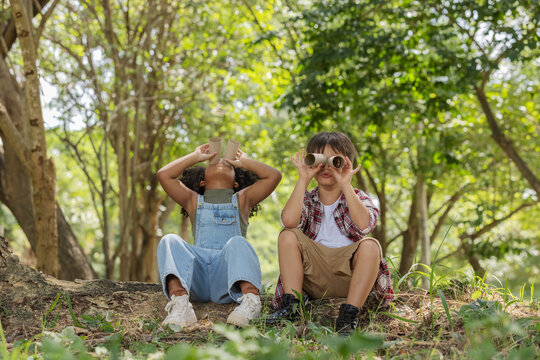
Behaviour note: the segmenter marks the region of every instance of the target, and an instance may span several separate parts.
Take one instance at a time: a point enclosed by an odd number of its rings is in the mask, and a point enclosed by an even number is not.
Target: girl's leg
[[[158,248],[158,265],[164,292],[170,300],[165,308],[168,314],[162,325],[175,325],[181,328],[196,323],[197,318],[189,299],[188,291],[193,284],[197,287],[198,278],[192,274],[197,270],[197,265],[199,256],[193,248],[177,235],[171,234],[163,237],[160,242]]]
[[[284,289],[284,293],[290,294],[294,294],[293,290],[301,294],[302,292],[304,272],[302,254],[303,249],[294,232],[289,230],[283,230],[278,237],[278,258],[281,277]]]
[[[180,279],[174,275],[170,274],[166,277],[166,285],[170,296],[174,295],[177,296],[188,295],[188,293],[182,285]]]
[[[378,275],[380,260],[380,249],[378,244],[373,240],[364,240],[359,246],[353,257],[351,266],[353,270],[349,289],[346,302],[359,308],[362,307],[367,297],[371,291]]]
[[[187,294],[194,300],[203,301],[209,301],[208,278],[205,264],[209,263],[207,250],[192,246],[178,236],[173,234],[169,234],[164,236],[160,241],[157,252],[160,277],[163,287],[164,292],[169,299],[173,295],[179,296]]]
[[[249,293],[256,295],[259,295],[259,291],[256,286],[251,283],[247,281],[241,281],[237,284],[239,284],[241,291],[242,295]]]
[[[238,302],[240,297],[246,293],[259,294],[261,287],[261,277],[260,264],[257,255],[251,246],[243,236],[233,236],[225,245],[219,253],[211,269],[211,301],[218,303],[226,303],[232,300]]]
[[[216,288],[212,295],[217,297],[221,293],[227,296],[220,296],[221,300],[232,299],[240,304],[228,315],[227,323],[237,326],[243,327],[248,326],[250,321],[260,316],[262,306],[259,294],[261,286],[261,276],[259,260],[254,250],[244,237],[240,236],[233,236],[225,245],[222,250],[214,271],[217,278],[223,279],[220,283],[226,285],[226,288]],[[223,274],[227,277],[224,279],[222,278]]]

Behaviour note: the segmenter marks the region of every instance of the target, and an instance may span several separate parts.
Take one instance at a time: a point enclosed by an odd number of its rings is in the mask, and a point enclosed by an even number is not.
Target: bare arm
[[[216,153],[208,154],[208,144],[204,144],[196,148],[193,152],[173,161],[157,171],[157,176],[160,183],[168,195],[187,211],[190,217],[195,207],[197,196],[196,192],[195,192],[184,185],[178,178],[182,173],[186,169],[197,163],[207,160],[213,157]]]
[[[359,229],[363,230],[367,229],[370,224],[370,215],[369,211],[355,192],[351,184],[343,190],[343,191],[349,209],[349,213],[353,222],[357,225]]]
[[[303,161],[305,155],[305,151],[303,148],[300,153],[297,152],[291,159],[294,165],[297,167],[299,175],[297,182],[293,191],[281,213],[281,217],[284,227],[289,228],[296,228],[300,223],[305,192],[311,180],[317,172],[322,167],[322,163],[313,168],[305,165]]]
[[[278,170],[266,164],[249,158],[239,149],[237,155],[237,160],[225,160],[231,165],[245,169],[252,172],[258,176],[258,181],[242,190],[238,193],[241,209],[247,219],[252,208],[271,194],[280,182],[282,175]]]
[[[352,221],[357,225],[359,229],[366,229],[370,224],[370,214],[367,208],[356,194],[351,184],[352,176],[359,171],[361,166],[359,166],[355,169],[352,168],[352,163],[348,157],[346,157],[346,165],[341,169],[331,168],[345,198],[347,203]]]

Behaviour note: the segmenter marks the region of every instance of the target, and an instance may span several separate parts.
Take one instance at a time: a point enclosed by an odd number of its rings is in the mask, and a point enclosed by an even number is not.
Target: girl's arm
[[[167,194],[181,206],[186,210],[190,217],[195,208],[197,200],[197,193],[185,186],[178,178],[184,170],[199,162],[201,162],[209,159],[216,155],[216,153],[208,154],[209,145],[207,143],[196,148],[193,152],[173,161],[157,171],[157,176],[160,183]]]
[[[291,159],[294,165],[297,167],[299,175],[297,182],[293,191],[281,213],[281,218],[283,226],[287,228],[296,228],[300,223],[305,193],[310,182],[316,173],[322,167],[322,163],[313,168],[305,165],[303,160],[305,156],[305,151],[303,148],[300,154],[297,152]]]
[[[247,219],[252,208],[271,194],[280,182],[282,175],[278,170],[266,164],[249,158],[240,150],[238,150],[236,160],[225,160],[233,166],[242,168],[252,172],[260,178],[255,183],[245,188],[238,192],[240,207],[245,216],[245,219]]]

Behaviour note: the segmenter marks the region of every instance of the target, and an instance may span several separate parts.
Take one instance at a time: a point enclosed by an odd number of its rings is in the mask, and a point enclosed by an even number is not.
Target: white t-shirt
[[[339,202],[339,197],[334,204],[330,205],[323,205],[323,216],[321,226],[318,234],[314,241],[315,241],[327,247],[334,248],[342,247],[349,245],[353,243],[349,238],[342,234],[338,227],[333,214]]]

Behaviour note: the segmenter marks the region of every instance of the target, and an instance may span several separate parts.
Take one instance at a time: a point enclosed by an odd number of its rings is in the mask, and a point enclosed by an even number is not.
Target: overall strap
[[[196,209],[197,215],[200,215],[200,211],[203,205],[204,201],[204,196],[200,194],[198,194],[197,201],[197,207]]]
[[[231,198],[231,203],[233,204],[234,208],[238,210],[239,212],[239,209],[237,193],[234,193]]]

